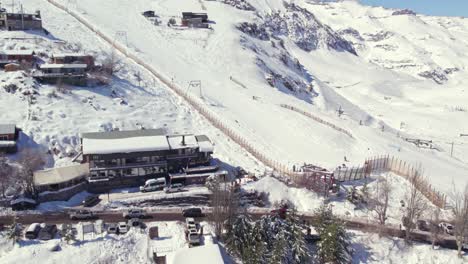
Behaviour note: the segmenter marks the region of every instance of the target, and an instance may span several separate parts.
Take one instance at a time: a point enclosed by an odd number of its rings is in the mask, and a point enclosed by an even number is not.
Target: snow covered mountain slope
[[[451,187],[451,178],[466,182],[468,142],[457,136],[468,131],[467,95],[464,89],[467,77],[468,23],[463,19],[403,15],[393,16],[393,10],[361,6],[354,1],[320,4],[315,1],[288,1],[287,6],[281,0],[246,0],[256,11],[249,11],[234,7],[238,1],[163,0],[159,1],[91,0],[72,1],[56,0],[75,11],[110,37],[127,46],[129,51],[144,59],[161,73],[192,94],[199,95],[202,102],[224,120],[227,125],[241,134],[271,157],[287,165],[307,162],[332,168],[342,163],[345,156],[351,165],[362,163],[366,157],[381,154],[392,154],[414,163],[421,163],[432,182],[445,191]],[[57,30],[65,38],[76,39],[64,26],[57,25],[64,15],[44,0],[22,1],[26,7],[45,9],[44,22],[55,35]],[[208,12],[212,29],[196,29],[168,26],[167,21],[173,17],[179,19],[183,11]],[[282,108],[281,104],[293,105],[353,133],[352,138],[288,109]],[[413,138],[433,140],[440,150],[421,149],[397,137],[397,133]],[[140,15],[144,10],[155,10],[163,23],[157,26]],[[148,100],[161,100],[154,105],[165,105],[167,93],[144,96]],[[193,80],[201,80],[201,90],[187,85]],[[446,142],[456,141],[454,158],[450,157],[450,146]],[[121,88],[131,96],[136,96],[138,89]],[[203,132],[203,127],[184,119],[187,127],[195,126]],[[170,115],[174,108],[154,109]],[[227,151],[226,155],[235,160],[240,154]],[[78,24],[76,20],[65,18],[73,25]],[[86,40],[88,46],[96,43]],[[337,116],[338,108],[344,112]],[[134,102],[143,105],[136,97]],[[258,28],[252,31],[253,24]]]

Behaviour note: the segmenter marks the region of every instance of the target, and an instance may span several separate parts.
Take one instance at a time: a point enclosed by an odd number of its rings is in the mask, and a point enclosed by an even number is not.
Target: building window
[[[8,136],[6,135],[0,135],[0,140],[6,141],[7,139],[8,141]]]

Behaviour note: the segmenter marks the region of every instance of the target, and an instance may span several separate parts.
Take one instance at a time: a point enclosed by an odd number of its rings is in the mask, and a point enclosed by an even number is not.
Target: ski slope
[[[289,166],[306,162],[332,168],[349,159],[349,165],[362,163],[366,157],[383,154],[391,154],[422,166],[435,186],[446,191],[451,189],[452,180],[466,182],[467,162],[464,154],[468,149],[458,134],[468,131],[467,112],[452,111],[453,107],[466,105],[467,96],[464,90],[466,57],[462,53],[468,30],[465,21],[457,18],[432,18],[428,17],[375,19],[383,13],[388,16],[390,11],[378,8],[365,7],[348,1],[326,5],[313,5],[300,1],[294,1],[310,11],[337,31],[350,24],[367,34],[383,31],[395,31],[403,25],[409,29],[399,32],[399,38],[391,40],[401,46],[397,52],[382,52],[364,40],[365,47],[357,50],[359,56],[323,49],[305,52],[285,37],[284,41],[287,51],[300,61],[312,76],[318,97],[272,88],[265,81],[265,73],[256,65],[257,55],[240,43],[246,38],[235,26],[242,22],[256,20],[255,13],[239,10],[219,2],[205,1],[204,5],[212,22],[212,30],[167,27],[166,22],[172,16],[180,16],[182,11],[202,11],[199,1],[140,1],[136,2],[103,0],[99,1],[84,0],[77,2],[58,1],[75,11],[116,41],[128,46],[128,50],[142,58],[161,73],[192,94],[196,95],[230,127],[237,131],[273,158]],[[426,44],[421,52],[407,52],[422,45],[410,39],[402,43],[401,38],[407,38],[425,29],[434,36],[442,32],[463,41],[448,48],[459,51],[444,61],[438,55],[428,58],[427,53],[433,53],[451,39],[442,39]],[[441,85],[415,74],[437,64],[444,68],[455,66],[459,69],[447,82]],[[298,107],[352,132],[355,140],[289,110],[278,106],[284,103]],[[392,58],[394,53],[409,57],[423,66],[414,70],[392,69],[375,61],[384,57]],[[248,45],[255,45],[266,53],[263,57],[270,67],[280,72],[289,72],[283,65],[267,60],[277,55],[277,51],[267,43],[247,37]],[[417,138],[434,140],[441,151],[421,149],[398,138],[397,133]],[[252,1],[259,12],[283,9],[280,1]],[[155,10],[164,22],[159,26],[153,25],[140,14],[146,10]],[[454,158],[450,157],[450,146],[446,143],[457,140],[457,144]],[[437,25],[441,23],[457,23],[456,29],[445,29]],[[194,80],[201,80],[201,90],[187,85]],[[24,4],[33,8],[46,1],[34,0]],[[341,107],[345,114],[338,118],[336,110]],[[230,77],[240,81],[246,88],[234,83]],[[338,19],[332,14],[338,12],[345,14]],[[393,23],[401,26],[392,28]],[[439,53],[446,54],[443,48]],[[431,42],[429,37],[424,43]]]

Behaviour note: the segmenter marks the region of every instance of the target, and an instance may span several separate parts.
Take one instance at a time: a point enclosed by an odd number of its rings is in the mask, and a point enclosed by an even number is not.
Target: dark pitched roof
[[[166,135],[166,130],[162,128],[158,128],[160,129],[148,129],[140,130],[122,131],[118,131],[98,132],[86,133],[82,133],[81,137],[83,138],[94,139],[118,139],[135,137],[156,136],[161,136]]]

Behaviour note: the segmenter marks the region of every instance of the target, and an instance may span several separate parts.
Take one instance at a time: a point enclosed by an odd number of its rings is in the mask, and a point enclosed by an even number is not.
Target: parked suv
[[[85,207],[90,207],[96,205],[98,202],[99,204],[99,196],[97,195],[89,195],[82,201],[82,205]]]
[[[39,233],[41,229],[40,224],[38,223],[32,223],[28,228],[25,233],[25,238],[30,239],[35,239],[37,238]]]
[[[38,238],[42,240],[49,240],[54,238],[58,230],[56,225],[54,224],[47,224],[46,225],[45,224],[39,232],[38,237]]]
[[[128,232],[129,228],[126,222],[119,222],[118,231],[119,229],[119,234],[124,234]]]
[[[152,191],[163,190],[164,187],[166,183],[164,178],[159,178],[157,179],[151,179],[146,181],[144,186],[140,186],[140,191],[143,192],[148,192]]]
[[[179,183],[175,183],[177,184],[173,184],[168,186],[164,188],[164,190],[166,193],[179,192],[183,191],[183,185]]]
[[[184,217],[202,217],[205,215],[202,212],[201,208],[188,208],[183,210],[182,213]]]
[[[95,218],[95,216],[91,211],[87,210],[77,210],[79,211],[74,211],[70,213],[70,219],[73,220],[84,220],[91,219]]]
[[[144,218],[146,217],[146,213],[141,209],[131,209],[123,213],[123,217],[127,219],[134,218]]]

